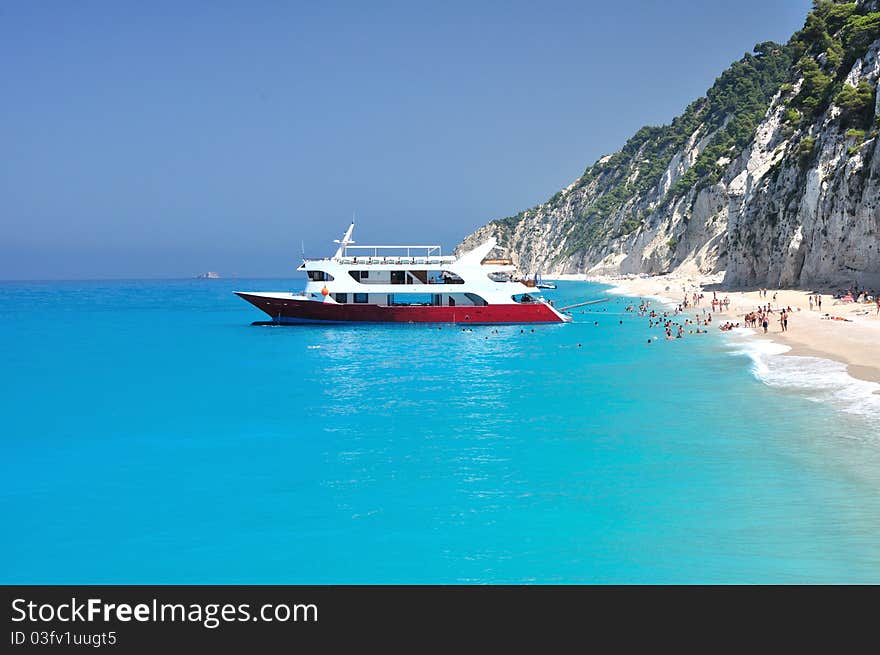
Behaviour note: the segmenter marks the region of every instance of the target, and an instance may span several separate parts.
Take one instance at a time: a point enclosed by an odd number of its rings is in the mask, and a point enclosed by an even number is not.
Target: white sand
[[[763,338],[768,338],[790,346],[789,355],[812,356],[843,362],[852,377],[880,383],[880,319],[875,302],[869,304],[843,303],[824,293],[821,314],[816,306],[811,312],[808,299],[812,292],[801,290],[768,290],[766,298],[760,297],[758,291],[728,291],[717,289],[713,292],[721,299],[727,297],[731,301],[728,311],[716,313],[713,319],[713,326],[728,321],[742,323],[745,314],[769,302],[773,310],[789,306],[793,309],[788,322],[788,331],[782,333],[778,318],[778,312],[772,315],[768,334],[764,335],[761,329],[754,330]],[[589,280],[612,285],[629,296],[662,297],[679,303],[687,296],[700,291],[704,285],[720,284],[721,276],[703,277],[671,274],[652,277],[620,276],[589,276]],[[705,290],[701,307],[710,308],[713,291]],[[826,314],[847,319],[847,321],[829,320],[822,318]]]

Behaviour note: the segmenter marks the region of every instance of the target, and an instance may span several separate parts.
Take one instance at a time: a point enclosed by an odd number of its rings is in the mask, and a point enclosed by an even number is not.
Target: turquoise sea
[[[781,357],[763,339],[719,332],[650,344],[647,320],[625,312],[626,298],[584,309],[570,325],[460,329],[424,325],[253,327],[262,314],[230,293],[234,290],[286,290],[300,286],[296,279],[0,283],[0,516],[5,527],[0,545],[1,583],[605,583],[880,582],[880,435],[876,389],[816,360]],[[602,296],[608,288],[569,281],[550,293],[561,304]]]

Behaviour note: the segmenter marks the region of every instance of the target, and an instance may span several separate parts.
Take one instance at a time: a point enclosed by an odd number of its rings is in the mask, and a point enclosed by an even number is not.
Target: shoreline
[[[707,276],[669,274],[651,277],[594,275],[567,276],[561,279],[577,279],[611,285],[626,295],[638,297],[664,297],[679,303],[687,295],[702,291],[705,296],[698,309],[710,309],[713,291],[719,299],[730,298],[730,306],[723,311],[713,312],[713,328],[724,322],[743,323],[743,315],[769,302],[774,310],[778,307],[792,307],[788,331],[782,332],[776,314],[772,315],[767,335],[761,328],[749,328],[757,337],[789,346],[785,356],[812,357],[842,363],[851,377],[867,382],[880,383],[880,321],[875,304],[843,303],[826,294],[822,294],[822,310],[809,308],[809,296],[815,293],[809,290],[787,289],[768,290],[766,298],[760,296],[760,291],[721,290],[720,275]],[[822,318],[827,313],[847,320],[828,320]],[[714,290],[702,290],[705,285],[712,285]]]

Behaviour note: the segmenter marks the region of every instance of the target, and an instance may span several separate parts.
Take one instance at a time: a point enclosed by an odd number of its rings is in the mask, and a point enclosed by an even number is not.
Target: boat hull
[[[476,306],[407,306],[401,305],[389,306],[366,304],[341,304],[265,296],[243,292],[235,293],[264,312],[276,323],[286,324],[331,323],[443,323],[484,324],[507,323],[511,324],[534,323],[560,323],[564,320],[546,304],[541,303]]]

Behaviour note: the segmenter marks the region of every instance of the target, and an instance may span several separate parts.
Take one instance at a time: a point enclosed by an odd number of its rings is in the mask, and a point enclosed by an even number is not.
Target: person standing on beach
[[[786,332],[787,330],[788,314],[786,310],[782,310],[780,317],[780,320],[782,332]]]
[[[818,307],[818,309],[821,313],[822,307],[822,296],[819,294],[817,294],[816,299]]]
[[[813,311],[814,304],[814,300],[812,295],[810,295],[809,298],[809,310],[812,311]]]

